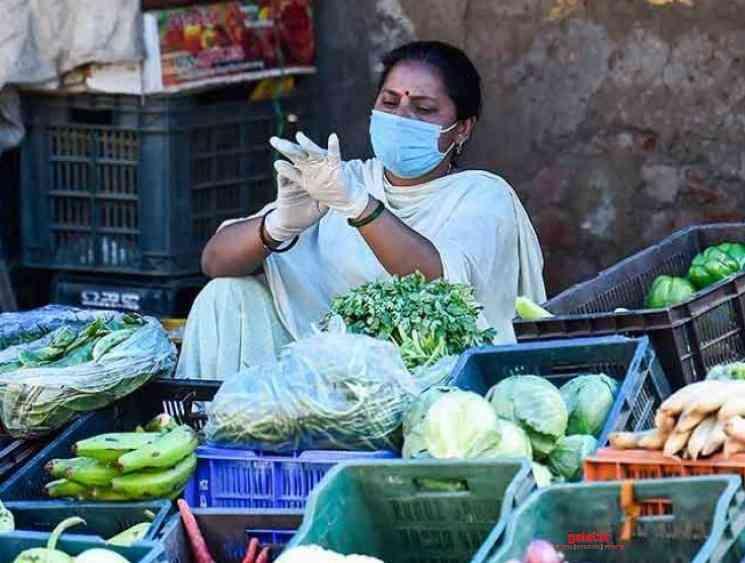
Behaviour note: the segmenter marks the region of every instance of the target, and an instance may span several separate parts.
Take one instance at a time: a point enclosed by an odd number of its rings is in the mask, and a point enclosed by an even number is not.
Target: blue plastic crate
[[[290,541],[301,524],[303,516],[303,510],[276,509],[266,510],[261,509],[195,508],[192,511],[213,557],[222,563],[241,563],[249,540],[254,537],[258,539],[262,547],[269,547],[271,558],[275,558]],[[176,514],[167,522],[159,539],[164,547],[165,559],[168,563],[193,563],[188,540],[185,535],[180,515]]]
[[[558,387],[579,374],[603,373],[618,381],[620,385],[613,405],[598,439],[598,447],[607,446],[609,434],[616,431],[636,431],[654,427],[655,410],[670,393],[670,387],[648,337],[632,339],[619,336],[531,342],[504,346],[487,346],[468,350],[462,355],[454,369],[454,386],[485,395],[490,388],[502,380],[513,375],[527,374],[543,376]]]
[[[191,506],[200,507],[267,508],[303,508],[311,491],[333,466],[346,461],[359,461],[396,458],[393,452],[306,451],[297,455],[268,455],[253,451],[209,446],[197,448],[198,468],[184,491],[184,497]]]

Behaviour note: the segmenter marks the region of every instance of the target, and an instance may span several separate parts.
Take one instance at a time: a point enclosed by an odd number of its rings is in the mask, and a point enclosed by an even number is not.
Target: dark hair
[[[417,41],[400,46],[384,56],[382,61],[383,71],[378,86],[378,93],[381,90],[391,70],[398,62],[409,61],[423,62],[430,65],[436,69],[440,74],[448,94],[455,104],[458,120],[462,120],[472,117],[479,117],[482,109],[481,77],[472,62],[462,50],[454,46],[438,41]]]

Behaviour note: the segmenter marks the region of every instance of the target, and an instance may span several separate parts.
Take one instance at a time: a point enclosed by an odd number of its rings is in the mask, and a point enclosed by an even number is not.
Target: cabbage
[[[404,458],[428,457],[427,446],[423,433],[425,419],[430,407],[440,398],[444,395],[450,392],[456,392],[460,389],[453,387],[440,386],[433,387],[421,394],[412,406],[407,412],[403,420],[403,432],[405,438],[402,453]]]
[[[593,436],[585,435],[572,435],[560,439],[555,448],[550,452],[548,463],[552,472],[563,477],[567,480],[577,480],[581,478],[582,474],[582,467],[584,458],[592,454],[597,447],[597,441]]]
[[[404,417],[404,445],[402,454],[405,459],[426,456],[444,459],[463,459],[481,457],[492,457],[499,455],[500,435],[500,427],[496,414],[490,404],[477,394],[450,387],[435,387],[422,394]]]
[[[555,445],[557,440],[564,435],[567,426],[568,416],[566,407],[559,391],[552,383],[542,377],[530,375],[518,375],[506,378],[490,389],[486,397],[494,407],[499,417],[516,422],[525,430],[530,440],[535,457],[539,459],[545,458]]]
[[[569,416],[566,435],[582,434],[596,436],[602,431],[605,421],[612,407],[618,387],[617,381],[603,374],[597,375],[586,375],[575,377],[560,388],[561,395],[567,407]]]
[[[507,457],[526,457],[532,460],[532,449],[530,440],[527,434],[520,426],[513,422],[503,419],[498,419],[499,431],[501,439],[498,448],[498,453]]]
[[[432,457],[440,459],[464,459],[482,457],[493,457],[497,454],[500,441],[499,426],[496,414],[490,404],[483,398],[475,393],[464,391],[454,391],[444,395],[432,404],[425,419],[422,432],[429,453]]]
[[[536,462],[533,462],[532,465],[533,475],[537,485],[540,488],[546,487],[552,484],[552,476],[550,471],[546,466]]]
[[[745,362],[732,362],[734,363],[720,364],[715,366],[708,371],[706,378],[708,380],[745,380]]]

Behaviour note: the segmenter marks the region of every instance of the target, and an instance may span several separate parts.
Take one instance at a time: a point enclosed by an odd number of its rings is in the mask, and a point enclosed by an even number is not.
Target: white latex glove
[[[328,207],[313,199],[303,188],[301,184],[302,180],[300,170],[286,161],[275,161],[274,166],[278,174],[278,192],[275,210],[266,216],[265,227],[267,234],[273,239],[279,242],[283,242],[291,239],[319,221],[328,212]]]
[[[294,163],[301,174],[303,187],[312,198],[338,212],[346,218],[357,218],[363,213],[369,201],[369,194],[362,184],[351,180],[344,172],[338,136],[334,133],[328,138],[328,150],[322,149],[301,133],[297,134],[298,145],[275,137],[270,140],[271,145]]]

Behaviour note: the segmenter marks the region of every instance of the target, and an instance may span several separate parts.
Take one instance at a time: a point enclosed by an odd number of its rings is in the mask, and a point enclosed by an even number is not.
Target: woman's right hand
[[[274,166],[278,174],[278,194],[275,203],[274,211],[266,216],[265,225],[266,233],[272,239],[278,242],[285,242],[297,236],[320,220],[328,212],[328,207],[314,200],[302,187],[300,171],[288,161],[275,161]]]

